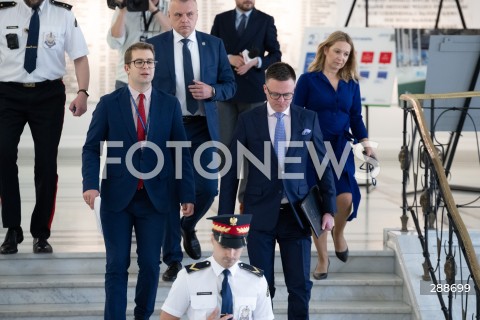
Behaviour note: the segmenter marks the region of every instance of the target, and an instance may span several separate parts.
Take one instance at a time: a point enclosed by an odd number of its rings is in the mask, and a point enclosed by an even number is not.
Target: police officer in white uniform
[[[17,148],[24,126],[28,123],[32,133],[35,150],[35,180],[36,202],[31,218],[30,231],[34,239],[33,253],[49,253],[53,250],[47,240],[50,236],[50,229],[54,214],[57,185],[57,160],[58,146],[63,126],[66,99],[65,88],[62,78],[66,74],[65,51],[74,62],[78,88],[77,95],[68,108],[76,117],[86,113],[89,81],[88,47],[69,5],[55,0],[17,0],[0,2],[0,194],[2,201],[2,217],[3,227],[8,229],[5,239],[0,248],[0,254],[12,254],[18,252],[17,245],[23,241],[23,232],[21,226],[21,204],[19,188],[17,160]]]
[[[248,234],[251,215],[244,215],[221,215],[209,218],[213,221],[213,232],[211,239],[213,246],[213,255],[204,261],[187,266],[179,272],[176,279],[162,308],[160,320],[179,319],[185,314],[191,319],[230,319],[245,320],[249,319],[262,320],[273,319],[272,304],[267,283],[262,270],[238,261],[246,243],[246,238]],[[227,298],[232,300],[230,309],[224,309]],[[225,297],[226,291],[231,291],[230,298]]]

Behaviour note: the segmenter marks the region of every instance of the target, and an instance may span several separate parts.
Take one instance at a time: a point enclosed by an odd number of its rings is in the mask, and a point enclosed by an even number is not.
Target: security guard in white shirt
[[[274,318],[272,310],[272,304],[267,283],[262,270],[238,261],[246,243],[251,215],[244,215],[221,215],[209,218],[213,221],[213,233],[211,239],[213,246],[213,255],[204,261],[187,266],[179,272],[166,300],[162,307],[161,320],[180,319],[185,313],[190,320],[209,319],[234,319],[239,320],[256,319],[269,320]]]
[[[23,241],[23,232],[21,226],[21,204],[19,188],[17,160],[17,148],[24,126],[28,123],[32,133],[35,150],[35,174],[36,202],[31,218],[30,231],[34,239],[33,253],[49,253],[53,250],[47,240],[50,236],[50,229],[54,214],[57,185],[57,160],[58,146],[63,126],[66,99],[65,88],[62,78],[66,74],[65,51],[74,62],[78,87],[77,96],[68,107],[75,117],[86,113],[89,81],[88,47],[69,5],[55,0],[17,0],[15,1],[0,1],[0,79],[0,194],[2,201],[2,215],[3,227],[8,229],[5,239],[0,248],[0,254],[12,254],[18,252],[17,245]]]

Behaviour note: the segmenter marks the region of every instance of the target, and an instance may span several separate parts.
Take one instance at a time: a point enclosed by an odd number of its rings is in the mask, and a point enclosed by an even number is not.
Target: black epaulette
[[[0,4],[0,9],[5,9],[13,7],[14,7],[18,4],[14,1],[1,1]]]
[[[211,266],[211,262],[207,260],[197,263],[195,263],[185,266],[187,273],[190,273],[205,269]]]
[[[64,8],[68,10],[71,10],[73,6],[69,4],[54,0],[50,0],[50,3],[53,5]]]
[[[264,271],[263,270],[245,263],[240,263],[238,264],[241,269],[248,271],[253,274],[259,277],[261,277],[264,275]]]

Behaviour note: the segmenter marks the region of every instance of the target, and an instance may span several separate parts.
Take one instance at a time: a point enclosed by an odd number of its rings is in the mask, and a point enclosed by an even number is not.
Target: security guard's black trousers
[[[40,82],[33,85],[24,85],[20,83],[0,82],[0,193],[2,201],[2,220],[4,228],[21,226],[21,205],[17,161],[18,146],[20,138],[26,123],[30,128],[34,142],[35,160],[34,177],[36,202],[31,219],[30,231],[33,237],[47,239],[50,235],[50,228],[54,213],[57,184],[57,159],[58,147],[61,135],[65,110],[65,86],[61,80]]]

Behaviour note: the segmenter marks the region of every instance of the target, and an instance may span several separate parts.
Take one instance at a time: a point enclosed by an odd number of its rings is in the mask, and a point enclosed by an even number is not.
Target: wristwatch
[[[89,96],[89,94],[87,90],[85,89],[80,89],[77,91],[77,95],[78,94],[81,92],[85,93],[88,98]]]
[[[212,88],[212,97],[210,98],[214,98],[216,94],[216,92],[215,87],[211,86]]]

